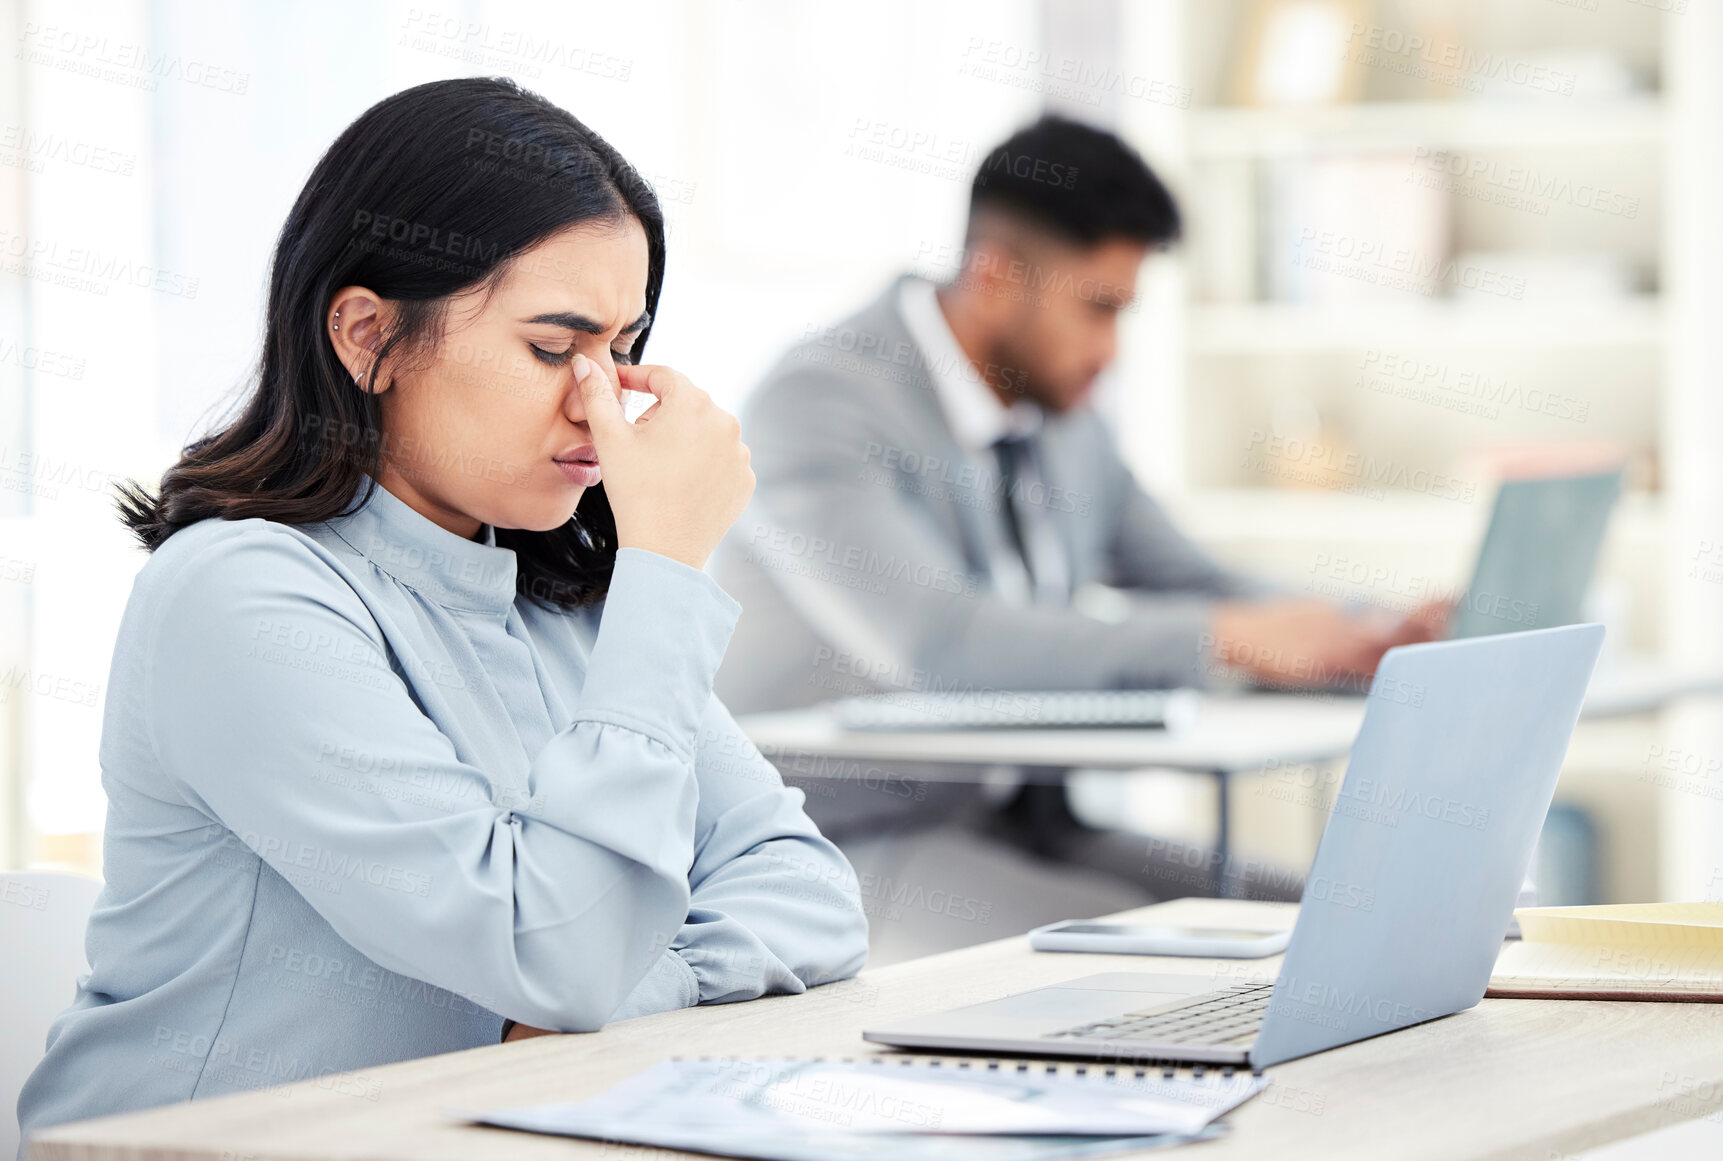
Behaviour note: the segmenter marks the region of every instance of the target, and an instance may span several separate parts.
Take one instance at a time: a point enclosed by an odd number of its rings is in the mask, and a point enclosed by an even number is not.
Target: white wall
[[[99,832],[105,811],[97,761],[102,695],[115,630],[142,553],[127,543],[103,484],[128,475],[153,484],[189,436],[229,404],[256,363],[270,250],[285,214],[319,155],[348,123],[386,94],[438,77],[506,73],[569,109],[609,139],[661,189],[670,221],[669,268],[652,350],[734,408],[773,359],[807,330],[855,309],[921,256],[958,241],[969,179],[982,152],[1041,107],[1038,92],[968,71],[984,52],[1032,53],[1041,39],[1039,5],[1028,0],[935,4],[898,0],[852,5],[675,2],[255,3],[21,0],[15,159],[0,169],[16,199],[0,202],[0,230],[48,249],[37,274],[0,273],[0,339],[82,358],[80,376],[22,372],[0,359],[0,390],[29,439],[0,437],[4,553],[35,566],[31,583],[8,582],[0,559],[0,622],[9,634],[0,664],[30,664],[30,677],[0,710],[22,732],[16,758],[0,769],[10,795],[23,785],[34,842],[0,845],[0,864],[47,857],[91,865],[97,846],[51,837]],[[87,259],[161,273],[140,289],[115,276],[61,277]]]

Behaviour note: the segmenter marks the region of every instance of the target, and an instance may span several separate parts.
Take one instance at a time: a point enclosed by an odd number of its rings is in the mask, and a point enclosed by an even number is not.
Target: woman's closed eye
[[[567,364],[576,352],[573,345],[558,351],[548,350],[530,342],[529,346],[540,361],[553,366],[559,366]],[[612,349],[613,360],[617,363],[626,365],[632,363],[630,351]]]

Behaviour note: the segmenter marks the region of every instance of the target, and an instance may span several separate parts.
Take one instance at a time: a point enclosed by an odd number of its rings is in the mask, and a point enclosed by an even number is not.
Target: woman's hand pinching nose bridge
[[[699,568],[746,505],[756,483],[746,446],[741,442],[739,422],[681,374],[665,366],[619,366],[615,383],[592,361],[578,354],[572,364],[618,531],[619,546],[646,549]],[[621,388],[649,392],[656,400],[636,424],[629,424],[619,394]]]

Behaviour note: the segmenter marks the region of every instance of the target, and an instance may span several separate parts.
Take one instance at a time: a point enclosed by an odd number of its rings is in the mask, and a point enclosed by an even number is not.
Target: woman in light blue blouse
[[[472,78],[420,85],[382,101],[349,126],[317,165],[291,211],[275,250],[258,384],[235,418],[188,448],[154,495],[128,486],[121,511],[153,555],[136,579],[113,656],[100,752],[108,803],[104,889],[87,930],[90,966],[18,1104],[23,1130],[497,1042],[509,1023],[569,1032],[679,1006],[798,991],[857,972],[867,940],[853,872],[710,693],[739,608],[700,568],[754,487],[736,422],[677,372],[639,363],[665,270],[663,218],[651,190],[609,145],[566,112],[504,80]],[[658,397],[636,425],[623,418],[619,386]]]

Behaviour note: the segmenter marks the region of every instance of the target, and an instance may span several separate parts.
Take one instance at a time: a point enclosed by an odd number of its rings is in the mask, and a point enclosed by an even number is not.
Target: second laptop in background
[[[1500,485],[1470,583],[1459,599],[1447,635],[1455,639],[1574,624],[1582,619],[1583,603],[1594,573],[1609,518],[1621,491],[1622,471],[1590,475],[1506,480]]]

